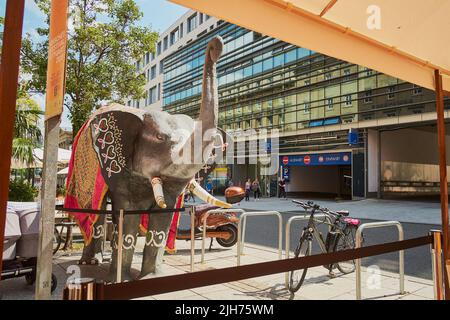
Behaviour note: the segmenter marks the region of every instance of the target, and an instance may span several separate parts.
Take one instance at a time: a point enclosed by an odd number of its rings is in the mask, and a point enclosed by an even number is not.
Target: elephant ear
[[[140,110],[123,106],[114,105],[113,107],[105,107],[99,110],[94,116],[90,124],[90,127],[93,139],[94,148],[97,154],[101,169],[103,178],[110,188],[114,188],[121,176],[127,173],[132,165],[132,159],[136,138],[142,127],[143,112],[139,112]]]

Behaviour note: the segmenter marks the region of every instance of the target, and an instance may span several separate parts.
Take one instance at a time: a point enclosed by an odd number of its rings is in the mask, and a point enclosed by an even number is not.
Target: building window
[[[307,86],[311,84],[310,80],[305,80],[304,83],[305,86]]]
[[[205,15],[205,21],[209,20],[210,16],[206,14]]]
[[[327,110],[333,110],[333,98],[328,98],[327,101]]]
[[[170,45],[172,45],[176,42],[178,41],[179,33],[179,29],[177,28],[171,32],[170,35]]]
[[[367,68],[365,68],[366,76],[371,76],[373,72],[371,69]]]
[[[160,55],[161,53],[161,42],[158,42],[157,47],[157,55]]]
[[[149,103],[150,105],[156,102],[157,100],[156,101],[157,95],[157,87],[155,86],[153,87],[149,90]]]
[[[369,90],[365,92],[364,103],[371,103],[372,101],[372,90]]]
[[[151,60],[152,62],[155,58],[155,54],[153,51],[151,54]]]
[[[421,87],[414,84],[413,85],[413,89],[412,94],[414,95],[418,95],[422,93],[422,89]]]
[[[204,19],[204,17],[203,13],[200,13],[199,18],[199,25],[203,23]]]
[[[344,72],[345,77],[346,76],[350,75],[350,69],[345,69]]]
[[[327,73],[325,76],[325,80],[330,80],[332,76],[331,77],[331,73]]]
[[[187,23],[187,31],[188,33],[194,30],[197,26],[197,13],[195,13],[195,14],[188,18]]]
[[[160,63],[159,74],[163,74],[164,65],[162,60]]]
[[[150,78],[152,81],[156,76],[156,65],[155,65],[151,67]]]
[[[167,50],[168,46],[168,36],[166,36],[163,41],[163,51]]]
[[[183,32],[184,30],[183,31],[184,27],[183,29],[184,26],[182,22],[179,27],[179,38],[181,39],[183,36]]]
[[[158,101],[161,99],[161,85],[159,82],[157,91],[158,99],[157,97]]]
[[[305,102],[304,105],[304,113],[306,114],[310,113],[311,107],[310,103],[309,102]]]
[[[350,95],[346,95],[345,98],[345,106],[351,106],[352,104],[352,96]]]
[[[395,88],[394,86],[390,86],[388,89],[388,100],[394,99],[395,95]]]

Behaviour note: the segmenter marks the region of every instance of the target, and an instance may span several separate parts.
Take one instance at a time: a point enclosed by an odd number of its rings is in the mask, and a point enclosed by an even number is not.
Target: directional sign
[[[310,154],[306,155],[298,155],[282,156],[281,161],[285,167],[287,165],[292,166],[306,166],[329,165],[351,165],[351,152],[339,152],[337,153]]]

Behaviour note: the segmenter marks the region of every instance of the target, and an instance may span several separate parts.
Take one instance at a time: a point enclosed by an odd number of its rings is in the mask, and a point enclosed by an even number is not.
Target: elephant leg
[[[84,246],[82,256],[78,263],[84,265],[97,265],[101,257],[102,253],[102,240],[104,232],[104,225],[105,215],[99,215],[98,218],[93,227],[93,235],[90,243]]]
[[[122,280],[133,280],[133,276],[131,274],[131,268],[135,246],[137,241],[138,231],[140,220],[140,215],[124,215],[123,230],[122,260],[122,264],[121,268],[122,276]],[[113,251],[109,274],[111,281],[115,281],[117,273],[118,233],[118,216],[114,216],[114,235],[112,241],[112,245]]]
[[[150,216],[148,230],[146,237],[146,243],[144,248],[142,265],[140,277],[143,277],[148,274],[158,272],[161,265],[170,226],[172,221],[173,213],[166,214],[155,214]]]

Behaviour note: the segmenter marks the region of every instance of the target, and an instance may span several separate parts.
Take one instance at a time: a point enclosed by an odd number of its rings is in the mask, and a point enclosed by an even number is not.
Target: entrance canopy
[[[322,0],[229,0],[169,0],[176,3],[295,45],[306,48],[353,63],[361,65],[421,86],[435,91],[435,70],[439,70],[442,76],[443,90],[450,93],[450,42],[448,36],[450,29],[450,1],[445,0]]]

